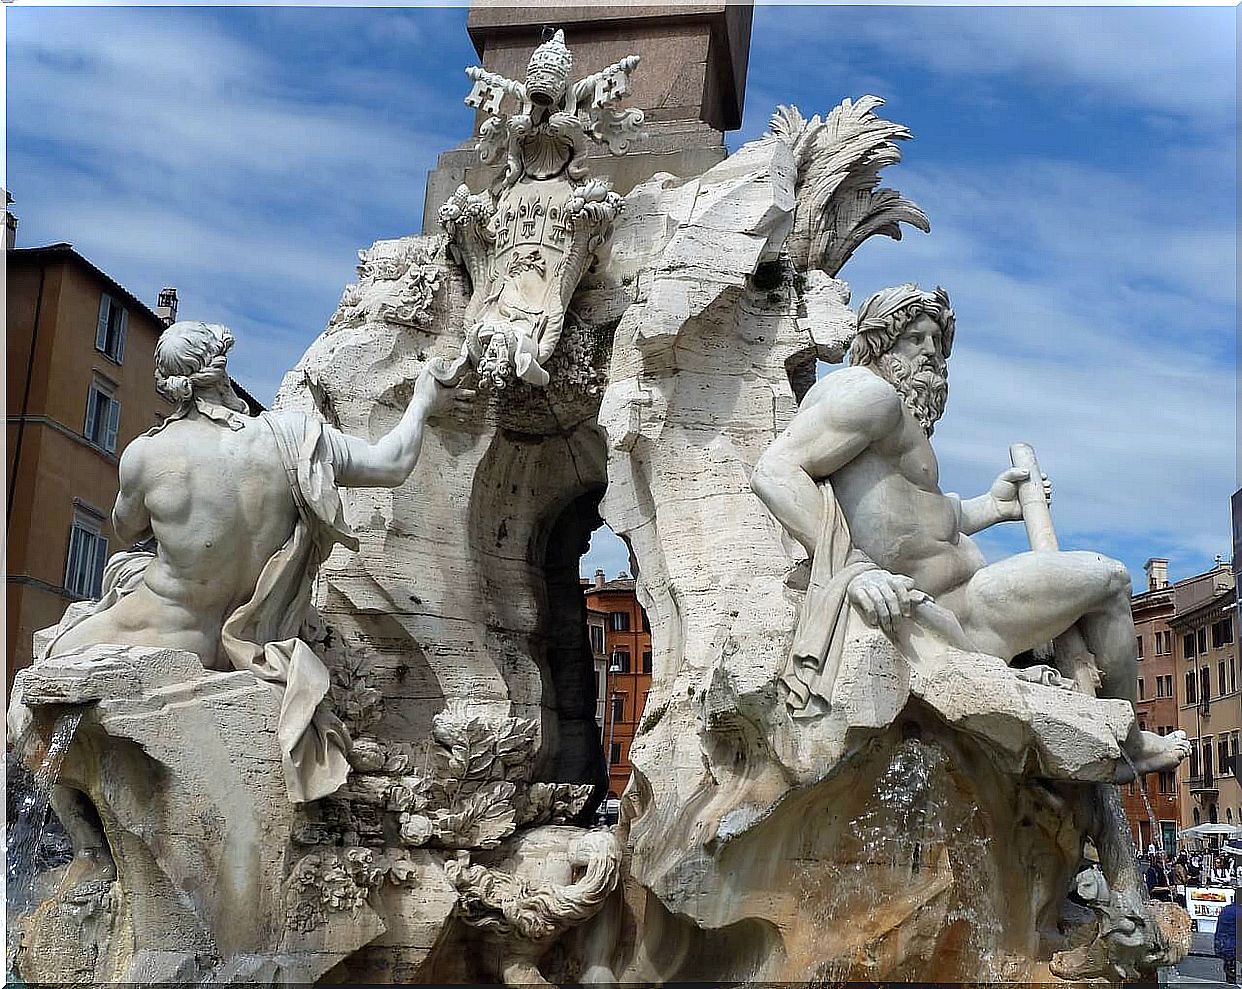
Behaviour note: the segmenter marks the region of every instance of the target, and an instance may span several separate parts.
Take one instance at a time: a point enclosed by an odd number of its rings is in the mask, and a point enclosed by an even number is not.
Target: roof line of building
[[[1204,601],[1183,611],[1176,613],[1168,618],[1167,623],[1172,626],[1190,622],[1206,613],[1220,607],[1223,602],[1227,606],[1233,603],[1236,599],[1236,593],[1234,588],[1223,588]]]
[[[66,241],[37,247],[9,249],[6,254],[9,259],[36,261],[54,258],[70,258],[80,263],[109,285],[108,286],[129,303],[144,313],[158,325],[163,326],[163,320],[154,312],[150,306],[88,259]]]
[[[34,262],[52,259],[71,259],[81,264],[106,283],[110,290],[124,299],[128,304],[144,313],[157,325],[163,327],[165,322],[148,304],[88,259],[68,242],[60,242],[41,246],[25,248],[13,248],[6,251],[7,259]],[[229,378],[236,392],[253,410],[266,408],[251,393],[234,378]]]

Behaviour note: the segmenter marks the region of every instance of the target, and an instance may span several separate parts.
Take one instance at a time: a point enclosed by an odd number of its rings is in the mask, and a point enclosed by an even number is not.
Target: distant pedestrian
[[[1150,863],[1146,871],[1145,880],[1150,899],[1167,902],[1172,902],[1172,890],[1169,876],[1164,864],[1162,855],[1158,852],[1152,854]]]
[[[1236,949],[1238,918],[1237,903],[1237,891],[1235,891],[1235,900],[1227,905],[1222,912],[1218,915],[1214,940],[1214,952],[1222,960],[1225,981],[1230,984],[1236,984]]]

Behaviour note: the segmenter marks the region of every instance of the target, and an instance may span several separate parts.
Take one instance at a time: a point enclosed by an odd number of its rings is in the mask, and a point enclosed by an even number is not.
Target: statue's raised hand
[[[887,632],[892,632],[901,618],[909,616],[914,605],[931,599],[927,594],[916,588],[911,578],[883,570],[871,570],[860,574],[851,581],[847,589],[847,594],[851,602],[862,614],[869,625],[878,626]]]
[[[439,357],[429,360],[420,373],[415,385],[415,396],[420,397],[426,403],[428,414],[435,415],[445,413],[451,404],[451,399],[467,400],[475,395],[473,390],[459,387],[470,369],[468,358],[464,354],[454,359]]]
[[[1023,515],[1018,496],[1019,485],[1029,479],[1031,473],[1025,468],[1012,467],[1000,473],[989,489],[989,496],[993,503],[998,521],[1014,521],[1022,519]],[[1041,475],[1045,500],[1050,504],[1052,486],[1047,474]]]

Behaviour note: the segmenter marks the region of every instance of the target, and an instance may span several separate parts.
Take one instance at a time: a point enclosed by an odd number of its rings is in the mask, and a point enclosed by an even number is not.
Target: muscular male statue
[[[120,553],[109,562],[104,597],[87,617],[66,618],[46,654],[57,658],[95,644],[162,646],[194,652],[210,670],[248,670],[282,692],[279,735],[289,798],[300,803],[332,793],[345,781],[348,740],[341,725],[321,704],[329,686],[327,669],[298,636],[317,567],[336,542],[357,546],[344,521],[338,486],[394,487],[409,477],[419,456],[427,418],[441,407],[449,389],[435,377],[446,373],[436,362],[426,366],[399,425],[375,443],[353,437],[300,412],[275,411],[252,417],[231,384],[225,358],[235,339],[223,325],[181,321],[163,331],[155,351],[157,388],[179,407],[164,423],[131,443],[121,455],[113,525],[123,544],[155,540],[155,553]],[[94,816],[80,794],[58,787],[52,802],[74,841],[78,879],[110,872],[111,862]]]
[[[752,476],[752,489],[812,558],[812,581],[785,681],[794,715],[829,704],[841,648],[833,642],[835,619],[822,613],[825,608],[853,608],[867,623],[891,631],[929,600],[948,610],[969,647],[1007,660],[1058,637],[1076,624],[1101,673],[1100,694],[1135,702],[1136,655],[1128,573],[1122,564],[1091,552],[1026,552],[990,565],[969,536],[999,522],[1022,519],[1017,486],[1029,479],[1026,469],[1003,470],[986,494],[966,501],[940,491],[937,461],[929,440],[947,399],[947,364],[956,325],[946,292],[905,285],[877,293],[863,305],[848,367],[826,376],[808,391],[788,428],[761,457]],[[1122,744],[1139,773],[1172,769],[1190,752],[1183,733],[1161,737],[1135,727]],[[836,580],[837,598],[823,590]]]

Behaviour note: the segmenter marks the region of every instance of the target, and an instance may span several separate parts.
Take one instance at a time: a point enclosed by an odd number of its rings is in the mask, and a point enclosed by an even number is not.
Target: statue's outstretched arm
[[[403,483],[414,469],[420,455],[427,419],[441,407],[445,397],[452,389],[441,380],[444,372],[436,361],[431,361],[421,372],[416,382],[411,400],[397,426],[374,444],[328,427],[324,428],[333,444],[337,484],[347,487],[396,487]]]

